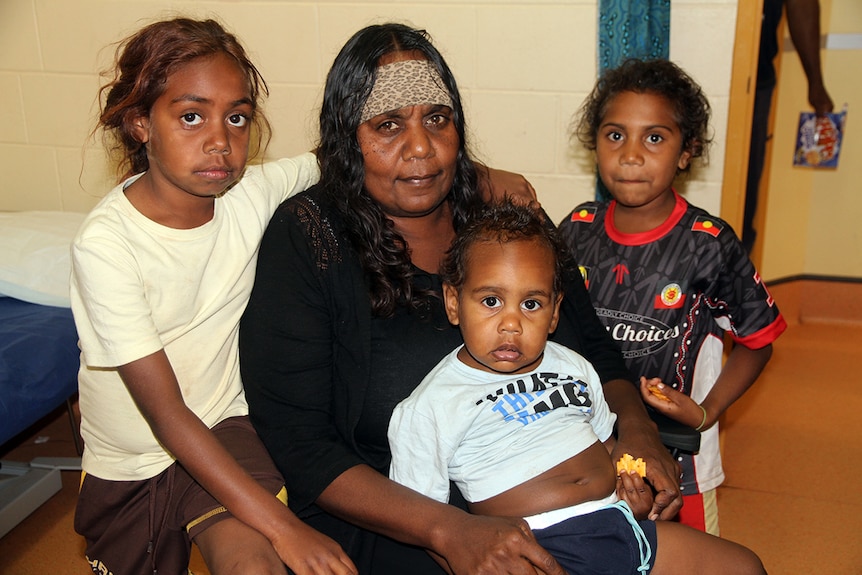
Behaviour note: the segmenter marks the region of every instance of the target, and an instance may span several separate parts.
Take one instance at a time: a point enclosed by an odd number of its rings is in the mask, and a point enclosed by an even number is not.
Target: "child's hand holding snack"
[[[662,414],[699,431],[703,430],[707,425],[707,414],[703,407],[688,396],[679,392],[657,378],[648,379],[641,375],[640,382],[640,390],[643,401],[649,406]]]
[[[653,502],[653,491],[649,484],[644,480],[646,463],[641,459],[633,459],[629,454],[625,454],[616,464],[618,474],[616,490],[618,496],[628,504],[635,518],[641,520],[647,518],[652,508]]]

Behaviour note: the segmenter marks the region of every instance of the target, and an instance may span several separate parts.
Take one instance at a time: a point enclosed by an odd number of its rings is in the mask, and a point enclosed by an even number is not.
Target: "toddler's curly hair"
[[[518,241],[534,242],[549,249],[554,257],[555,267],[554,283],[553,287],[556,294],[563,294],[563,278],[567,271],[573,268],[573,261],[567,248],[559,236],[554,226],[547,221],[547,216],[538,208],[519,204],[507,196],[502,201],[487,205],[460,230],[448,251],[440,270],[441,280],[460,290],[466,280],[470,248],[479,243],[492,242],[503,244]]]

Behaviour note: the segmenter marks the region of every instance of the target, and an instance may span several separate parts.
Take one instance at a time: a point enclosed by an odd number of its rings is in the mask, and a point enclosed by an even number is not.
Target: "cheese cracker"
[[[666,402],[670,402],[670,398],[663,393],[660,388],[656,385],[648,385],[647,388],[651,395],[661,400]]]
[[[640,458],[634,459],[630,454],[626,453],[616,462],[617,474],[624,472],[622,471],[629,472],[636,471],[641,477],[645,477],[646,473],[646,462]]]

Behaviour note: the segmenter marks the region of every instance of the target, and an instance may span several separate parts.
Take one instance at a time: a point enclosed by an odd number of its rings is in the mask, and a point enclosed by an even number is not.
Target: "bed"
[[[70,309],[36,304],[9,297],[0,297],[0,445],[4,444],[61,405],[77,392],[77,372],[79,364],[77,337]]]
[[[76,395],[79,358],[76,332],[69,304],[68,290],[70,242],[85,215],[65,212],[0,212],[0,452],[6,452],[18,437],[47,415],[70,401]],[[60,470],[80,468],[80,460],[65,458],[39,458],[29,463],[0,459],[0,537],[61,488]]]

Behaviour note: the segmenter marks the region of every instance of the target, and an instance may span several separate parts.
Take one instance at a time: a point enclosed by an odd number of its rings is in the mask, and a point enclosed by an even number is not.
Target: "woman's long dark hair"
[[[416,306],[417,296],[411,287],[412,267],[408,246],[402,236],[396,232],[378,204],[371,199],[364,186],[365,173],[364,162],[356,134],[362,109],[374,85],[378,64],[383,56],[392,52],[419,51],[438,71],[452,99],[453,105],[453,121],[460,140],[453,186],[448,198],[454,215],[454,224],[456,231],[482,203],[478,190],[476,170],[467,150],[464,115],[460,95],[454,77],[442,56],[432,44],[426,32],[395,23],[367,26],[355,34],[345,45],[335,59],[327,77],[320,116],[320,140],[317,152],[321,168],[321,183],[344,218],[352,246],[358,254],[368,282],[373,312],[378,317],[390,317],[398,305]]]

